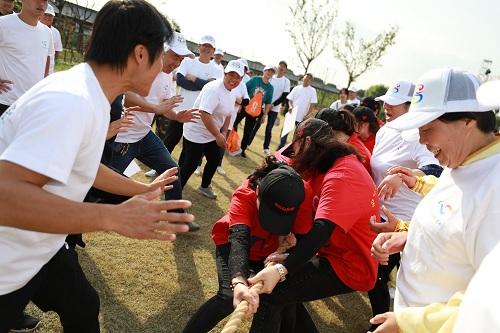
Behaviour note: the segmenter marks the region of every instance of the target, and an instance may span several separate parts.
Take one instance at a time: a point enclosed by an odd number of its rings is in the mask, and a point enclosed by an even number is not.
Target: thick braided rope
[[[242,300],[235,309],[231,315],[229,321],[225,325],[221,332],[222,333],[235,333],[240,325],[244,321],[245,314],[248,309],[248,303],[246,300]],[[280,244],[277,253],[285,253],[293,245],[288,242],[288,240],[285,236],[284,238],[280,238]],[[262,292],[263,285],[262,281],[259,281],[250,288],[250,290],[255,292],[260,295]],[[266,267],[275,264],[272,262],[267,262]]]

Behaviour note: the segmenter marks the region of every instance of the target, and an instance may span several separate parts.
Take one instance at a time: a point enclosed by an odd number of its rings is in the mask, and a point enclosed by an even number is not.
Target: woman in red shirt
[[[286,305],[299,302],[311,301],[354,291],[367,291],[373,288],[377,274],[377,262],[371,257],[370,250],[372,242],[376,235],[370,228],[369,222],[372,217],[380,220],[376,186],[368,173],[359,160],[359,156],[353,148],[336,140],[328,124],[318,119],[308,119],[298,126],[290,149],[293,153],[292,165],[310,185],[313,195],[314,223],[309,233],[305,235],[286,259],[280,264],[265,268],[254,277],[249,279],[250,283],[264,282],[263,290],[270,295],[260,295],[260,304],[253,321],[251,332],[279,332],[282,312]]]
[[[380,124],[378,120],[372,110],[367,107],[361,106],[354,109],[353,112],[356,121],[355,126],[359,138],[372,154],[375,143],[376,134],[380,128]]]
[[[208,332],[220,321],[233,312],[233,306],[246,299],[249,303],[251,312],[255,312],[258,302],[258,296],[249,290],[247,279],[264,267],[264,260],[278,249],[279,237],[290,237],[291,233],[303,236],[309,231],[312,221],[311,191],[306,191],[302,179],[292,168],[279,161],[272,155],[264,160],[263,164],[238,187],[233,194],[228,213],[213,225],[212,238],[216,245],[216,263],[218,272],[219,288],[218,293],[201,306],[188,322],[183,332]],[[297,315],[302,325],[316,329],[305,308],[300,303],[296,309],[294,304],[293,311],[297,310]],[[294,332],[295,328],[288,330]]]

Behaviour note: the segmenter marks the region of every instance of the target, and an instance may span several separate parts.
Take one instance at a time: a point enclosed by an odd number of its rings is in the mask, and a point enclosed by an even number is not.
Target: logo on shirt
[[[417,87],[413,97],[411,103],[414,104],[420,103],[423,99],[424,95],[423,97],[424,86],[423,84],[419,84]]]
[[[42,42],[42,47],[45,48],[49,47],[48,46],[48,41],[42,41],[41,44]]]
[[[438,202],[438,213],[442,216],[447,216],[451,214],[453,210],[453,207],[449,204],[447,203],[443,200],[442,200]]]

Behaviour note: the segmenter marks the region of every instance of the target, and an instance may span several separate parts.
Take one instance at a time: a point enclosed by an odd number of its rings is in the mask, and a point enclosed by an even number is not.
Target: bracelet
[[[394,231],[397,232],[409,231],[408,230],[409,225],[404,221],[398,218],[397,224]]]
[[[241,284],[245,285],[247,287],[249,286],[244,282],[240,281],[236,281],[238,282],[231,283],[231,290],[234,291],[234,290],[236,286],[236,285]]]
[[[286,280],[286,277],[285,268],[281,263],[280,265],[279,263],[274,265],[276,268],[280,276],[280,282],[282,282]]]

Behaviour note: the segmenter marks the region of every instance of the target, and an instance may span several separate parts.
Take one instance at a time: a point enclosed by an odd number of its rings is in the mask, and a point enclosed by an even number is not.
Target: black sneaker
[[[189,228],[188,232],[195,232],[199,230],[200,230],[200,225],[195,222],[188,222],[187,224]]]
[[[241,157],[246,158],[247,157],[245,151],[242,151],[240,154]]]
[[[39,326],[40,322],[40,320],[36,318],[25,313],[23,313],[23,317],[20,321],[10,332],[13,333],[21,333],[32,332]]]

